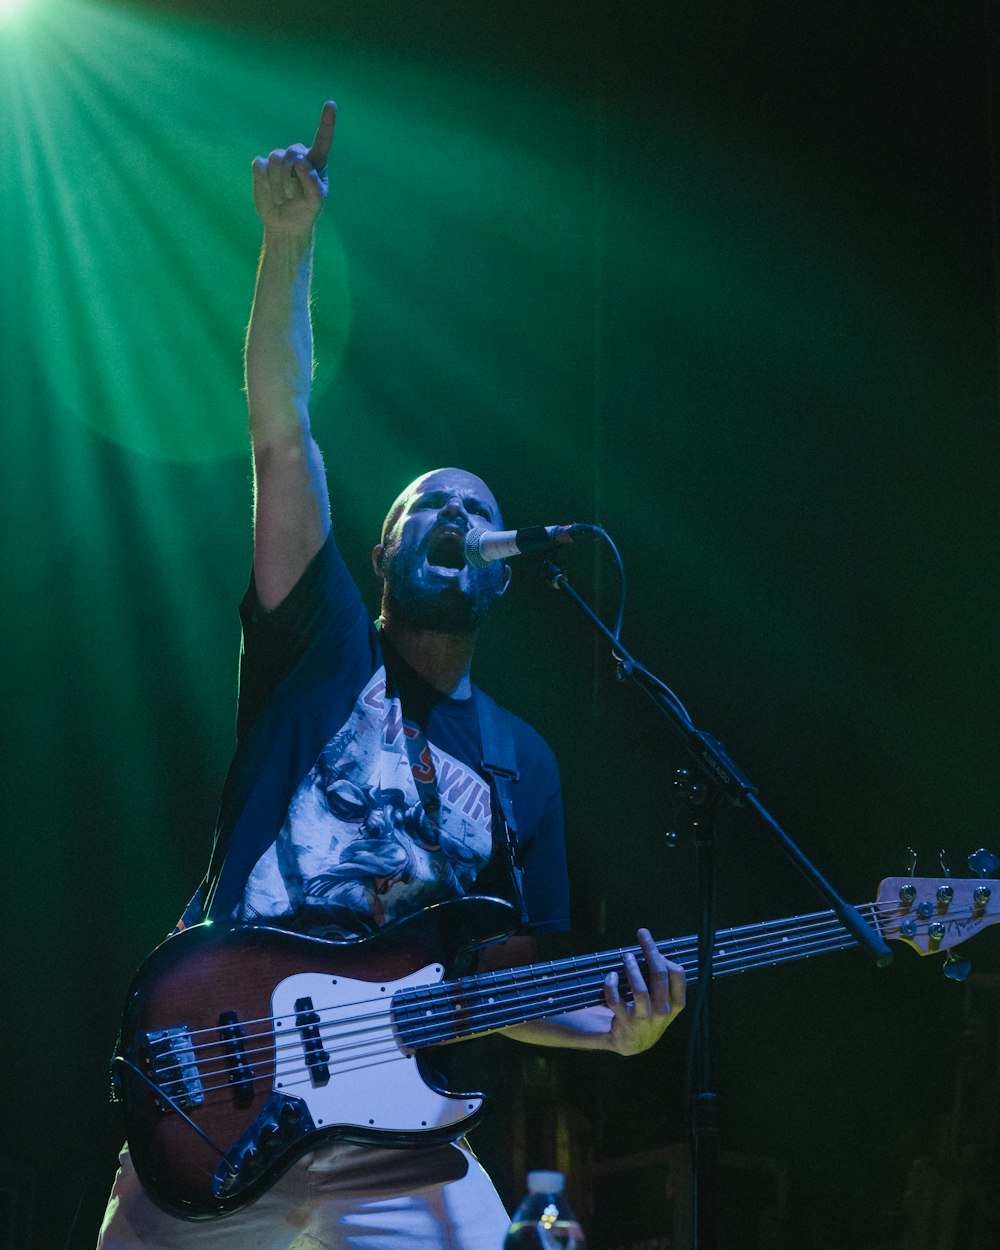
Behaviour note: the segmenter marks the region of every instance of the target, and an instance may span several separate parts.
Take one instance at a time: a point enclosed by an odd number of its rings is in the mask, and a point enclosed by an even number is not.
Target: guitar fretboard
[[[397,992],[393,1001],[393,1018],[402,1043],[413,1048],[465,1039],[528,1021],[547,1018],[604,1002],[605,979],[610,972],[618,973],[621,992],[628,993],[624,956],[630,953],[642,964],[642,950],[636,946],[465,977]],[[826,952],[858,945],[831,910],[794,918],[732,928],[718,933],[713,956],[713,976],[721,976],[803,959]],[[657,944],[663,956],[684,968],[689,985],[698,980],[697,937],[691,936]],[[860,909],[874,926],[879,929],[878,905],[872,903]]]

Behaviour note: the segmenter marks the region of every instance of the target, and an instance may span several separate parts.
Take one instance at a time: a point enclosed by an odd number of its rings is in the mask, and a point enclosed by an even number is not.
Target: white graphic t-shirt
[[[379,668],[359,697],[349,719],[327,745],[295,793],[277,840],[260,858],[248,879],[238,919],[278,918],[314,908],[328,914],[344,910],[380,925],[427,905],[467,893],[492,852],[492,819],[489,787],[473,768],[427,743],[419,727],[403,718],[399,697],[387,697],[385,667]]]

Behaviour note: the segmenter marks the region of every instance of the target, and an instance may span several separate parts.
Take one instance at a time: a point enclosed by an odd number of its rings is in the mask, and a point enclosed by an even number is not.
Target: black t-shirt
[[[359,594],[330,536],[287,598],[272,613],[261,609],[252,580],[240,610],[243,628],[236,752],[225,786],[217,837],[225,854],[210,906],[212,916],[270,923],[312,932],[362,933],[436,902],[473,892],[510,893],[505,851],[496,839],[475,699],[449,699],[432,688],[382,641],[368,620]],[[526,722],[502,710],[513,738],[519,781],[511,787],[527,919],[522,932],[563,933],[568,927],[568,896],[558,767],[551,749]],[[182,923],[191,924],[203,916],[204,891],[198,892]]]

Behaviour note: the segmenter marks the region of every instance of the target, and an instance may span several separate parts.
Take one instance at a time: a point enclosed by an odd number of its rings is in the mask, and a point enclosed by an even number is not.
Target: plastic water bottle
[[[555,1171],[533,1171],[528,1174],[528,1192],[515,1213],[504,1242],[504,1250],[583,1250],[585,1242],[583,1233],[564,1196],[564,1175]]]

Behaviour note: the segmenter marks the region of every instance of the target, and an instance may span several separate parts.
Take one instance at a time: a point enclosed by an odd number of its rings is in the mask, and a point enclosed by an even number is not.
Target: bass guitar
[[[509,934],[514,911],[499,899],[475,897],[439,904],[355,941],[319,939],[264,926],[229,927],[207,922],[169,937],[143,962],[128,992],[119,1044],[112,1065],[134,1167],[148,1194],[160,1208],[180,1218],[203,1219],[229,1214],[251,1203],[300,1156],[328,1137],[392,1147],[444,1143],[464,1135],[484,1111],[484,1094],[448,1092],[431,1074],[423,1062],[431,1048],[602,1002],[604,977],[622,969],[626,948],[446,980],[455,960]],[[884,939],[902,941],[923,955],[948,951],[1000,918],[997,881],[900,878],[883,880],[875,902],[858,908]],[[857,945],[831,911],[720,930],[714,956],[715,976],[771,966]],[[686,937],[658,943],[659,951],[697,977],[697,939]],[[960,979],[962,967],[950,953],[946,970]]]

